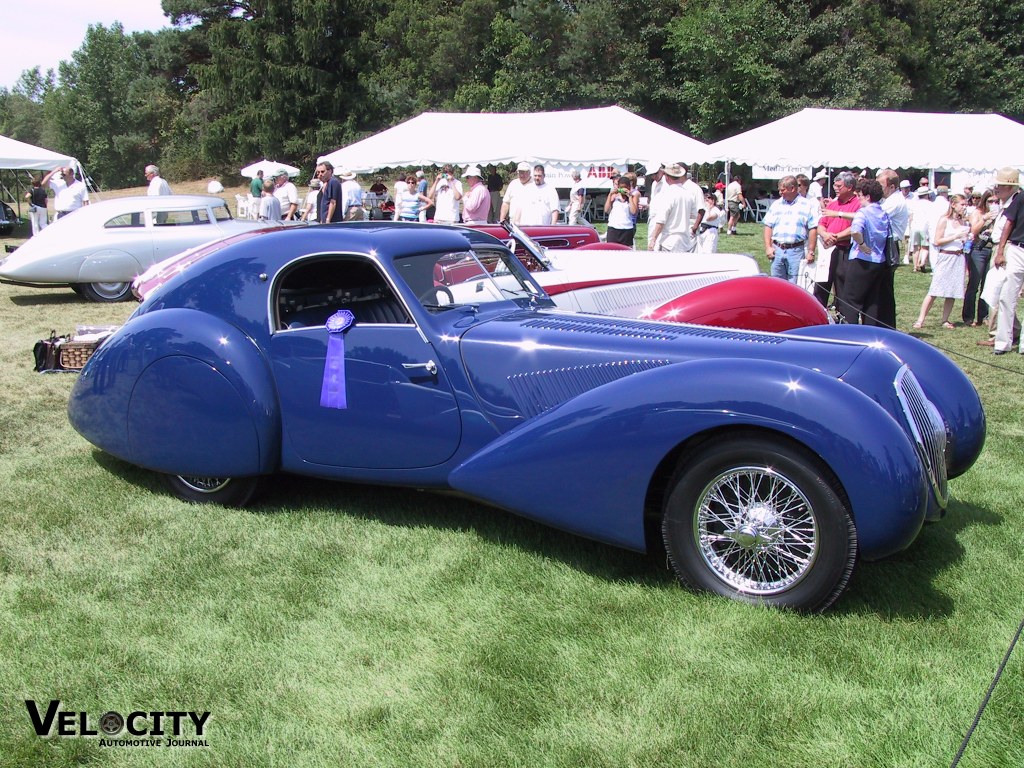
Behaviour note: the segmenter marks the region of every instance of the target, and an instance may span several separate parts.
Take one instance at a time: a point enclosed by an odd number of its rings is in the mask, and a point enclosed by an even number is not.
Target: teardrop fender
[[[805,328],[792,331],[786,335],[840,339],[881,345],[889,349],[912,370],[930,401],[935,405],[946,424],[950,440],[947,458],[947,475],[952,479],[965,473],[973,464],[983,450],[986,434],[986,417],[980,397],[972,382],[958,366],[938,349],[916,338],[895,330],[866,326],[841,324],[822,328]]]
[[[237,328],[208,314],[186,309],[166,309],[137,316],[119,330],[92,356],[73,388],[68,408],[70,422],[85,438],[108,453],[141,466],[168,473],[219,476],[253,475],[271,472],[279,465],[281,428],[276,390],[268,364],[255,342]]]
[[[486,502],[575,533],[631,549],[645,550],[643,503],[660,464],[687,441],[722,430],[759,428],[803,444],[832,469],[848,496],[858,531],[862,556],[872,560],[908,547],[920,530],[928,503],[928,485],[914,447],[897,422],[871,399],[840,381],[804,368],[764,360],[718,359],[680,363],[638,373],[586,392],[513,429],[458,466],[448,478],[451,486]]]

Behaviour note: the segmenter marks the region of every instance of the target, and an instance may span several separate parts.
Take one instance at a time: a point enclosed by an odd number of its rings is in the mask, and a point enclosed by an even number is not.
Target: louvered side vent
[[[706,274],[654,281],[626,283],[591,289],[589,293],[598,314],[624,315],[637,317],[652,307],[657,307],[677,297],[703,287],[714,284],[726,279],[727,275],[719,274]]]
[[[521,412],[526,417],[533,417],[561,403],[592,389],[635,373],[660,367],[669,364],[669,360],[631,360],[541,371],[514,375],[509,378],[512,393]]]

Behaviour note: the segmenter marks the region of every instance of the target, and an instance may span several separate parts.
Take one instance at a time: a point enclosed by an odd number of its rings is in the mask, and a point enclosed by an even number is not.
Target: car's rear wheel
[[[249,503],[261,487],[262,477],[220,478],[196,476],[164,475],[165,481],[172,493],[180,499],[195,503],[214,503],[226,506],[242,507]]]
[[[807,612],[821,612],[840,596],[852,575],[857,553],[857,535],[845,498],[833,474],[817,457],[796,444],[752,433],[714,439],[683,460],[668,488],[663,515],[663,539],[674,570],[684,584],[742,601]]]
[[[126,300],[132,296],[131,282],[95,282],[91,283],[79,283],[72,287],[82,296],[94,302],[107,303],[118,302]]]

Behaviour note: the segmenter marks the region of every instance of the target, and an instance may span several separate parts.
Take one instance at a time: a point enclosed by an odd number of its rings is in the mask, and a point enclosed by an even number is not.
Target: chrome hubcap
[[[123,294],[126,290],[129,284],[124,282],[96,282],[91,284],[94,291],[98,294],[106,298],[114,298]]]
[[[713,479],[700,494],[694,513],[694,537],[703,560],[716,576],[738,591],[758,595],[771,595],[792,587],[804,577],[814,562],[818,549],[818,528],[810,502],[794,483],[768,466],[753,466],[732,469]]]

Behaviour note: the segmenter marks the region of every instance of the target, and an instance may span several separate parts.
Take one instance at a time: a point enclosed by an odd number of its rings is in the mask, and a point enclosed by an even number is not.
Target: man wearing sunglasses
[[[88,204],[89,200],[87,186],[81,181],[76,179],[74,172],[70,167],[60,167],[49,172],[41,181],[42,186],[49,185],[54,191],[55,197],[54,202],[56,214],[55,221]]]

